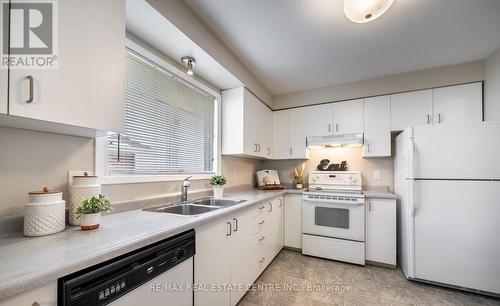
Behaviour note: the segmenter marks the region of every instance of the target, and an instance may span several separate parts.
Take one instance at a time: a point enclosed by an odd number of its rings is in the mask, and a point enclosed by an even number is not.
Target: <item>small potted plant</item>
[[[75,213],[80,220],[81,230],[91,230],[98,229],[100,225],[101,217],[102,212],[111,212],[111,204],[109,200],[103,195],[100,193],[98,197],[93,196],[84,200],[81,205],[76,209]]]
[[[224,186],[227,182],[227,180],[225,176],[221,175],[213,175],[209,180],[210,185],[214,186],[213,187],[213,190],[214,198],[222,198],[223,196],[223,192]]]
[[[303,175],[305,167],[304,163],[303,165],[302,163],[302,167],[300,171],[299,172],[296,168],[292,168],[293,182],[294,186],[295,184],[296,189],[302,189],[305,182]]]

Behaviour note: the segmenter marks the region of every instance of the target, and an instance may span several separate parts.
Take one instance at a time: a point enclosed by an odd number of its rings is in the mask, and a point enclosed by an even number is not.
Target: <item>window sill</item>
[[[181,181],[187,177],[191,175],[191,180],[207,180],[216,173],[205,173],[191,174],[187,173],[185,174],[159,175],[141,175],[119,176],[105,176],[101,177],[100,181],[101,185],[129,184],[142,183],[162,182],[177,181]]]

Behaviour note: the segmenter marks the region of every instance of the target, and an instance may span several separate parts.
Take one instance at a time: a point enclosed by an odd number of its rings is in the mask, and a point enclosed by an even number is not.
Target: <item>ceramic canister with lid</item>
[[[70,194],[69,217],[69,223],[73,225],[79,225],[79,220],[75,214],[75,210],[81,205],[84,200],[92,197],[93,196],[97,197],[101,192],[101,186],[98,182],[98,177],[90,175],[86,171],[83,176],[73,176],[73,182],[69,188]]]
[[[27,236],[41,236],[53,234],[65,230],[65,202],[62,198],[62,191],[51,191],[45,186],[42,191],[29,192],[29,202],[25,204],[24,211],[24,234]]]

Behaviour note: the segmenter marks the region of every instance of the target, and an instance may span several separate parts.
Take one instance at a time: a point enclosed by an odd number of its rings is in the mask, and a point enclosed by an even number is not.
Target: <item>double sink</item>
[[[142,209],[145,211],[164,213],[176,214],[177,215],[192,216],[210,212],[216,210],[225,208],[242,203],[247,200],[231,199],[216,199],[211,197],[207,197],[185,202],[178,202],[170,203],[148,208]]]

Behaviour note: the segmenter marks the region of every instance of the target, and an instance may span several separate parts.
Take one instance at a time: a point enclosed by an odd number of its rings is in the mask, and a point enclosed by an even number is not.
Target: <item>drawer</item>
[[[268,243],[269,237],[266,236],[264,232],[259,232],[254,235],[254,239],[257,245],[257,251],[265,248],[265,247]]]

